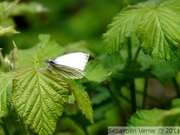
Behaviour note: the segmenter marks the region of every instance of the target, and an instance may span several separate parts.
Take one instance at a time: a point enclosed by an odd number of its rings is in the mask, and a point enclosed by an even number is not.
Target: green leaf
[[[106,49],[108,53],[118,52],[121,48],[123,41],[124,43],[125,38],[130,37],[136,30],[142,17],[142,16],[146,10],[145,8],[139,7],[128,7],[120,12],[113,20],[113,21],[109,26],[109,27],[108,31],[104,34],[104,38],[105,48]]]
[[[85,93],[84,89],[83,91],[81,86],[81,88],[79,87],[78,86],[74,81],[70,80],[68,80],[68,83],[73,94],[75,98],[76,101],[77,99],[78,106],[79,108],[86,117],[91,123],[94,123],[93,114],[92,105],[91,107],[91,102],[87,93],[86,91]]]
[[[176,60],[180,60],[180,52],[179,48],[180,36],[180,16],[178,15],[173,11],[169,9],[164,6],[156,7],[154,6],[150,11],[143,15],[141,22],[138,28],[137,33],[141,43],[142,48],[144,52],[144,53],[149,54],[156,60],[169,60],[173,61]]]
[[[177,76],[177,74],[180,70],[180,62],[176,61],[167,61],[169,62],[164,61],[160,61],[158,62],[154,60],[148,55],[146,55],[142,53],[141,52],[138,58],[138,62],[142,65],[141,66],[140,70],[143,71],[149,71],[147,72],[151,73],[160,80],[161,83],[164,83],[170,79],[172,79],[172,78]]]
[[[102,103],[104,101],[111,97],[109,92],[107,88],[99,88],[99,92],[95,95],[92,97],[91,101],[93,105],[97,105]]]
[[[128,122],[127,125],[130,126],[155,126],[157,125],[157,121],[159,118],[164,112],[163,110],[158,109],[154,109],[152,110],[142,110],[135,113]]]
[[[151,73],[155,75],[161,82],[161,83],[165,83],[165,82],[173,77],[175,77],[180,70],[180,62],[174,62],[176,61],[170,62],[172,61],[166,62],[164,62],[160,61],[162,62],[153,61],[153,63],[151,67]]]
[[[14,30],[13,26],[10,26],[6,28],[4,28],[0,26],[0,36],[6,36],[4,35],[8,36],[7,35],[15,34],[20,33],[18,32],[15,30]]]
[[[68,102],[68,98],[70,93],[71,92],[67,89],[68,85],[64,79],[60,76],[54,74],[52,75],[49,71],[45,70],[41,70],[34,68],[22,68],[24,69],[20,69],[15,78],[13,82],[13,95],[12,100],[17,112],[24,120],[25,124],[29,125],[37,132],[41,135],[52,134],[53,134],[54,131],[56,127],[56,123],[58,119],[58,117],[62,115],[64,109],[64,105]]]
[[[12,93],[11,95],[12,85],[12,81],[15,75],[14,73],[4,73],[0,72],[0,98],[1,96],[0,101],[0,117],[1,117],[8,113],[8,107],[10,103],[11,97]]]
[[[50,35],[39,35],[39,38],[40,42],[35,46],[31,48],[23,50],[19,49],[18,50],[18,56],[17,67],[31,66],[36,67],[40,67],[45,66],[44,60],[48,58],[48,59],[52,59],[58,56],[63,54],[64,52],[64,48],[63,48],[56,43],[55,41],[50,39]]]
[[[88,63],[86,66],[85,70],[86,74],[85,77],[89,80],[99,82],[103,81],[105,78],[106,77],[108,76],[109,72],[108,70],[104,68],[102,64],[98,61],[94,60],[93,60],[89,62]]]
[[[163,126],[180,126],[180,121],[179,117],[180,113],[180,108],[176,108],[166,111],[164,111],[164,113],[160,115],[158,116],[160,116],[158,120],[159,123],[162,123]]]
[[[162,3],[161,7],[164,7],[169,9],[177,13],[177,15],[180,15],[180,3],[178,2],[176,1],[178,0],[169,0],[167,1],[163,3]]]
[[[114,53],[109,56],[105,56],[107,57],[103,58],[102,64],[103,62],[104,67],[112,71],[121,70],[124,66],[124,61],[121,55],[119,54],[121,53]]]

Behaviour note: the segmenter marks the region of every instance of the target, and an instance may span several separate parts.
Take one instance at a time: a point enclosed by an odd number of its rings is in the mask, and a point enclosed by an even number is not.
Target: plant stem
[[[4,124],[2,124],[2,127],[4,131],[5,135],[9,135],[9,133],[8,129],[6,125],[5,119],[3,117],[2,120]]]
[[[136,60],[138,56],[140,50],[140,46],[136,52],[135,57],[134,55],[134,59],[132,59],[132,49],[131,42],[131,38],[129,38],[131,37],[127,38],[127,48],[128,58],[126,66],[127,67],[129,71],[133,71],[134,69],[134,65],[136,64]],[[130,89],[131,91],[130,90],[131,97],[132,113],[135,113],[136,111],[136,96],[135,85],[134,78],[129,80]]]
[[[139,54],[139,53],[141,49],[141,47],[139,46],[135,54],[133,61],[135,63]]]
[[[132,51],[131,42],[131,38],[129,36],[127,39],[127,49],[128,53],[127,51],[128,55],[128,61],[131,61],[132,57]]]
[[[23,122],[23,121],[18,114],[17,115],[19,119],[19,124],[21,132],[23,135],[27,135],[29,133],[26,132],[26,128]]]
[[[127,114],[124,112],[127,110],[124,110],[120,103],[118,99],[118,94],[116,94],[110,87],[108,83],[107,87],[112,99],[118,106],[118,109],[119,107],[121,111],[122,109],[122,114],[124,119],[125,119],[126,122],[127,120]]]
[[[136,99],[135,86],[134,79],[130,79],[129,84],[130,84],[131,96],[131,101],[132,109],[132,113],[135,113],[136,111]]]
[[[147,86],[148,80],[149,79],[145,78],[144,86],[143,95],[142,108],[143,109],[145,109],[146,102],[147,94]]]
[[[175,77],[173,77],[172,80],[173,83],[177,94],[177,97],[180,97],[180,93],[179,88],[177,81]]]

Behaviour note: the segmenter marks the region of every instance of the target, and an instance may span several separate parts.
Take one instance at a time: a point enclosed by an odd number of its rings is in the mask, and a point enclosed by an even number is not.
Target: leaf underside
[[[13,95],[12,99],[14,106],[15,104],[16,109],[19,114],[24,120],[25,123],[31,126],[34,130],[40,134],[44,135],[47,134],[51,134],[54,132],[58,118],[58,117],[62,115],[65,103],[68,101],[68,97],[70,93],[68,89],[67,88],[67,83],[61,77],[56,75],[52,75],[51,73],[46,70],[44,70],[40,71],[35,68],[24,68],[18,73],[17,74],[14,80],[13,85]]]

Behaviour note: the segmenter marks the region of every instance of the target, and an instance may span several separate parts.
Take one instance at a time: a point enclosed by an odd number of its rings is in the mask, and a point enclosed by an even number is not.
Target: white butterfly
[[[85,74],[84,69],[87,63],[89,56],[89,54],[87,53],[79,52],[75,52],[77,53],[72,53],[57,57],[51,60],[50,59],[46,59],[45,61],[47,64],[48,69],[52,69],[56,71],[57,73],[66,78],[74,79],[78,79],[83,78]]]

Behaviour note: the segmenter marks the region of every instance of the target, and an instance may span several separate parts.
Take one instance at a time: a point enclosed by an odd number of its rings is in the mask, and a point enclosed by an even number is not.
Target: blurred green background
[[[125,2],[122,0],[74,0],[68,0],[60,1],[56,0],[52,1],[46,0],[21,0],[20,3],[25,3],[29,4],[29,6],[32,10],[27,9],[23,9],[11,15],[13,20],[9,20],[8,24],[14,23],[16,29],[22,33],[14,35],[10,37],[1,37],[0,42],[1,48],[8,51],[12,49],[12,41],[13,39],[19,48],[26,48],[30,47],[34,45],[38,42],[38,34],[49,34],[61,45],[65,46],[73,42],[86,41],[88,47],[92,49],[96,54],[100,54],[104,52],[102,41],[102,34],[106,32],[107,28],[107,25],[111,22],[113,17],[118,13],[119,13],[122,8],[126,6]],[[31,8],[32,4],[30,6],[30,3],[37,2],[41,5],[33,11],[33,9]],[[141,1],[139,0],[128,0],[129,4],[135,4]]]

